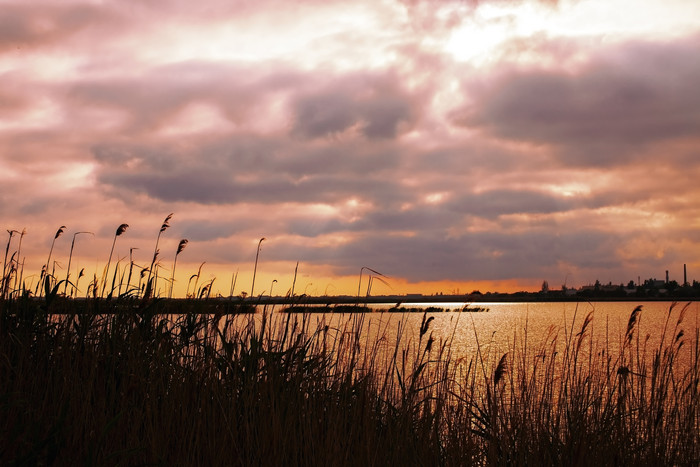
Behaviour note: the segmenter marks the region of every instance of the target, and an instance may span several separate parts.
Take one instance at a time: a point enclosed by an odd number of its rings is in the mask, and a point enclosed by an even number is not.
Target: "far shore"
[[[562,294],[523,293],[499,294],[490,293],[478,295],[382,295],[366,297],[346,296],[313,296],[277,297],[262,296],[251,298],[232,297],[219,299],[238,301],[263,305],[293,305],[297,304],[330,305],[365,304],[383,304],[396,305],[419,304],[454,303],[508,303],[565,302],[612,302],[677,301],[681,302],[694,301],[700,301],[700,294],[689,296],[639,296],[635,295],[625,296],[566,296]]]

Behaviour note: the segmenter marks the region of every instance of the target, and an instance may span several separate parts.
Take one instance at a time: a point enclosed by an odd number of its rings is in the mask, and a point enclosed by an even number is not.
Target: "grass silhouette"
[[[368,329],[378,314],[358,313],[355,306],[313,314],[300,303],[286,313],[258,311],[250,301],[207,299],[211,281],[186,300],[157,298],[154,276],[136,287],[125,281],[126,292],[103,300],[95,277],[84,300],[63,295],[70,275],[59,282],[48,269],[52,249],[42,272],[41,294],[31,293],[31,287],[14,288],[20,258],[10,254],[9,236],[0,301],[0,464],[5,465],[526,465],[698,465],[700,461],[700,334],[683,329],[688,306],[671,305],[657,346],[638,331],[645,311],[634,307],[619,343],[593,339],[590,313],[579,327],[552,328],[542,339],[517,331],[507,351],[495,355],[473,330],[478,352],[472,356],[453,354],[453,336],[433,333],[434,317],[426,312],[416,330],[403,319],[395,328]],[[156,264],[157,242],[152,267]]]

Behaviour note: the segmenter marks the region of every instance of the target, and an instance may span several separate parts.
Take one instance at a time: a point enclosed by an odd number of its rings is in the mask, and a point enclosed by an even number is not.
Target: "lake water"
[[[700,302],[679,302],[674,306],[672,302],[556,302],[528,303],[479,303],[478,306],[488,308],[487,312],[461,312],[451,311],[428,313],[432,320],[425,340],[432,332],[436,345],[445,340],[449,340],[452,358],[469,359],[481,352],[481,358],[492,361],[507,352],[527,347],[530,353],[547,343],[555,342],[557,349],[576,336],[589,315],[591,320],[586,329],[585,340],[586,347],[592,342],[594,351],[617,355],[624,340],[631,313],[639,304],[643,307],[637,318],[634,340],[646,345],[649,355],[658,347],[665,332],[665,341],[670,342],[682,330],[684,339],[690,344],[695,341],[696,333],[700,327]],[[361,314],[311,314],[311,322],[337,329],[347,328],[348,320],[362,320],[363,343],[370,346],[380,338],[390,352],[399,337],[402,345],[416,345],[424,313],[391,313],[374,312]],[[448,310],[460,310],[466,303],[441,303],[419,304],[403,303],[405,308],[434,306]],[[372,305],[376,310],[386,309],[393,305]],[[685,345],[689,351],[693,345]]]

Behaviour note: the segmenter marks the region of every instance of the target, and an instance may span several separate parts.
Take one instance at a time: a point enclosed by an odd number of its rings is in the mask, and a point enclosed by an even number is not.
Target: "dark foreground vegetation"
[[[671,308],[662,344],[648,349],[645,336],[638,336],[639,307],[632,312],[619,352],[590,340],[590,314],[579,328],[554,331],[541,343],[527,343],[527,336],[515,339],[509,353],[494,355],[485,349],[469,360],[451,353],[450,340],[434,337],[427,313],[419,329],[392,329],[392,339],[366,337],[368,314],[348,314],[331,326],[318,316],[300,313],[235,313],[237,309],[202,300],[105,300],[35,299],[25,296],[0,301],[0,465],[623,465],[698,465],[700,461],[700,395],[699,344],[697,330],[682,335],[683,307]]]

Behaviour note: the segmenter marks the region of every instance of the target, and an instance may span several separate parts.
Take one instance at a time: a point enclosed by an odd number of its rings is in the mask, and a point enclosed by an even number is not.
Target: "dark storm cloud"
[[[139,193],[144,193],[154,198],[167,202],[192,202],[206,204],[260,203],[267,204],[288,202],[293,203],[320,203],[338,202],[361,193],[367,194],[369,198],[381,197],[384,191],[388,195],[390,190],[373,180],[351,180],[340,177],[316,177],[298,181],[291,180],[281,177],[269,176],[253,181],[236,179],[236,177],[209,170],[190,171],[169,174],[105,173],[99,178],[102,183]]]
[[[399,133],[401,124],[411,125],[415,118],[414,106],[418,105],[417,99],[401,89],[399,77],[387,75],[351,74],[340,79],[335,79],[325,85],[325,89],[304,94],[296,97],[292,105],[295,117],[293,133],[306,138],[314,138],[330,136],[344,131],[355,125],[359,125],[359,131],[365,136],[372,139],[393,138]]]
[[[367,215],[364,223],[364,229],[373,232],[412,232],[419,231],[424,232],[441,231],[459,222],[459,218],[454,216],[454,214],[438,207],[427,205],[423,205],[412,208],[401,210],[379,208]]]
[[[623,262],[615,257],[619,239],[595,230],[568,230],[564,228],[559,231],[544,229],[534,229],[524,232],[506,232],[490,231],[449,238],[425,232],[412,236],[385,234],[370,234],[336,248],[296,247],[282,244],[268,245],[268,255],[290,261],[301,259],[305,261],[320,261],[335,267],[340,274],[355,274],[368,260],[372,267],[387,275],[405,278],[411,281],[468,280],[501,280],[516,277],[549,277],[561,275],[563,281],[562,263],[576,264],[582,270],[594,270],[598,268],[620,269]]]
[[[550,213],[566,211],[576,207],[577,201],[530,190],[517,190],[499,189],[476,194],[470,194],[459,197],[450,203],[452,208],[456,211],[487,218],[494,218],[506,214],[513,214],[517,213],[526,214]]]
[[[302,73],[284,64],[252,67],[238,64],[216,64],[205,62],[187,62],[155,68],[147,76],[98,80],[80,80],[68,88],[68,103],[72,105],[121,110],[128,118],[124,129],[131,133],[148,131],[161,125],[175,113],[194,103],[205,103],[219,109],[229,120],[243,126],[253,121],[264,121],[271,100],[284,100],[292,115],[292,133],[303,138],[315,138],[335,135],[356,125],[360,134],[370,139],[391,139],[414,123],[418,114],[417,108],[422,98],[403,89],[400,77],[391,72],[358,72],[340,75],[318,73],[314,77]]]
[[[286,148],[266,138],[229,138],[191,151],[171,150],[162,147],[109,145],[96,147],[93,151],[95,159],[99,164],[97,175],[100,182],[115,189],[114,193],[125,192],[145,193],[153,198],[168,202],[184,201],[209,204],[304,202],[338,202],[353,196],[386,204],[397,204],[405,195],[392,179],[382,176],[396,158],[380,148],[371,150],[363,149],[356,151],[339,144],[310,156],[302,148]],[[309,156],[319,163],[309,163]]]
[[[354,219],[337,218],[323,219],[303,217],[289,221],[285,226],[286,230],[296,235],[310,237],[347,232],[383,232],[390,234],[419,231],[423,232],[442,231],[459,220],[454,213],[447,210],[424,205],[409,209],[399,210],[393,209],[380,203],[360,218]]]
[[[356,122],[357,117],[353,101],[349,96],[336,92],[332,92],[324,95],[317,95],[298,100],[295,106],[297,122],[294,129],[296,133],[310,138],[329,135],[344,131]]]
[[[448,143],[440,147],[426,151],[411,159],[410,166],[411,170],[427,172],[442,170],[449,173],[456,169],[468,174],[481,172],[510,171],[516,171],[532,166],[533,160],[532,156],[524,155],[512,150],[508,150],[495,144],[482,141],[468,141],[457,143]]]
[[[236,123],[244,123],[248,117],[256,116],[257,110],[265,104],[263,100],[279,90],[293,86],[302,78],[299,74],[282,70],[271,72],[264,67],[254,69],[244,65],[217,64],[194,61],[155,68],[145,76],[96,80],[79,80],[68,89],[69,103],[74,105],[123,110],[128,116],[127,130],[143,132],[161,124],[175,113],[191,103],[206,103],[220,109],[227,118]]]
[[[50,45],[73,35],[97,21],[106,19],[105,10],[88,5],[44,3],[41,8],[37,8],[37,2],[26,2],[20,5],[3,5],[0,17],[0,50],[16,49],[22,51],[26,48],[31,48],[43,45]]]
[[[554,146],[562,162],[580,165],[611,165],[629,162],[646,153],[654,143],[661,143],[676,138],[697,138],[700,133],[700,95],[697,91],[697,84],[700,80],[700,62],[697,58],[698,36],[672,42],[662,43],[639,42],[627,43],[597,55],[582,71],[575,74],[557,70],[531,69],[512,69],[491,77],[490,81],[466,86],[475,104],[456,113],[456,122],[472,128],[479,128],[496,137]]]
[[[296,176],[301,176],[311,174],[324,174],[341,173],[356,176],[370,176],[374,174],[386,174],[399,168],[402,163],[402,146],[393,142],[389,144],[357,144],[353,141],[335,141],[321,144],[309,145],[299,145],[295,142],[289,142],[282,146],[286,149],[277,151],[278,155],[275,161],[274,170]]]

